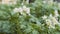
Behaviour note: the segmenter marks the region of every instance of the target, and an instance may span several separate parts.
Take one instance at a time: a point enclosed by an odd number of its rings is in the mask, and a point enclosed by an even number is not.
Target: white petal
[[[44,19],[46,19],[48,17],[45,15],[41,17]]]
[[[15,12],[18,12],[18,8],[16,8],[12,10]]]
[[[29,15],[30,12],[30,8],[27,8],[26,11]]]

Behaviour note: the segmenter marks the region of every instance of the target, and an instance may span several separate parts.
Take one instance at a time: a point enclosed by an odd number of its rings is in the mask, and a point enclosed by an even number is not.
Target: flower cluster
[[[42,17],[44,21],[45,19],[46,25],[47,23],[48,28],[55,28],[55,25],[59,25],[60,24],[58,20],[53,16],[52,15],[51,13],[50,16],[45,16],[45,15]]]
[[[30,9],[31,8],[25,6],[21,7],[13,9],[14,13],[20,12],[19,13],[23,14],[27,13],[26,14],[30,15]]]

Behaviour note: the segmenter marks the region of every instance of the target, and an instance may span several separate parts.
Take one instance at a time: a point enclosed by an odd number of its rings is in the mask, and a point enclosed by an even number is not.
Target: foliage
[[[2,4],[0,5],[0,32],[1,34],[60,34],[60,23],[59,22],[60,22],[60,10],[59,7],[57,6],[58,3],[52,2],[52,4],[48,4],[48,3],[43,3],[43,1],[42,0],[35,0],[35,2],[34,3],[26,4],[25,6],[28,6],[26,8],[29,7],[30,8],[30,14],[28,14],[26,13],[28,11],[24,12],[24,10],[23,10],[23,14],[21,14],[21,12],[20,12],[21,10],[19,8],[22,7],[21,2],[18,3],[16,5],[4,5]],[[54,12],[55,12],[55,9],[58,10],[59,16],[56,17],[58,18],[58,24],[52,26],[55,26],[55,28],[49,28],[48,24],[46,24],[46,21],[47,19],[53,19],[53,18],[56,18],[54,17],[55,16],[55,13]],[[17,10],[17,12],[12,11],[16,8],[18,8]],[[43,19],[44,17],[43,16],[46,15],[46,19]],[[52,14],[52,17],[49,15]],[[19,11],[18,10],[19,9]],[[43,17],[43,18],[42,18]],[[48,23],[49,23],[49,22]]]

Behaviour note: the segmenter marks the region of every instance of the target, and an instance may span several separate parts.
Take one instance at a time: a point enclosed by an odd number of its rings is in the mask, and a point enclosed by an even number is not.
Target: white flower
[[[51,15],[53,14],[50,14],[49,19],[51,19],[52,23],[57,24],[59,23],[57,19],[53,16]]]
[[[54,25],[58,24],[59,23],[55,17],[52,17],[51,20]]]
[[[20,7],[21,8],[17,8],[13,9],[14,13],[20,12],[22,14],[23,9]]]
[[[49,28],[51,28],[55,29],[55,26],[50,25]]]
[[[52,15],[51,13],[49,16],[49,17],[45,15],[42,17],[46,22],[46,23],[48,27],[48,28],[52,28],[55,29],[55,25],[59,25],[59,23],[57,19],[53,16]],[[47,17],[48,17],[48,18],[47,19]]]
[[[21,7],[19,7],[19,11],[22,15],[23,13],[23,8]]]
[[[49,28],[53,28],[54,30],[55,26],[50,19],[46,19],[46,23],[48,27]]]
[[[23,9],[25,10],[27,8],[24,4]]]
[[[58,20],[57,16],[58,17],[59,16],[58,11],[59,10],[55,10],[55,12],[53,13],[55,13],[54,17]]]
[[[47,16],[45,15],[41,17],[44,19],[47,19]]]
[[[29,7],[23,6],[23,11],[24,11],[28,14],[30,14],[30,8]]]
[[[46,19],[46,23],[47,25],[51,25],[51,20],[50,19]]]
[[[19,10],[20,9],[17,8],[13,9],[14,13],[19,12]]]
[[[30,14],[30,8],[26,8],[27,14]]]
[[[58,11],[59,10],[55,10],[54,14],[55,12],[55,17],[59,16]]]
[[[53,14],[50,14],[49,18],[45,19],[46,23],[48,27],[49,28],[53,28],[54,30],[55,26],[55,25],[59,25],[59,23],[57,19],[53,16],[51,15]]]
[[[26,14],[30,15],[30,8],[29,8],[25,6],[24,6],[22,7],[21,7],[13,9],[14,13],[21,12],[19,13],[24,14],[27,13]],[[24,12],[25,12],[25,13],[24,13]]]

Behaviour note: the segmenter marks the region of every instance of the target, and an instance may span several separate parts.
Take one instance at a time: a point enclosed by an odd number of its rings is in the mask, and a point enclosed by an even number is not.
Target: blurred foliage
[[[55,29],[50,28],[52,29],[47,28],[49,27],[45,24],[44,19],[43,21],[41,17],[45,15],[50,16],[48,15],[53,14],[54,17],[54,10],[57,9],[60,15],[60,8],[56,5],[59,3],[54,4],[56,3],[49,4],[47,3],[43,3],[43,1],[41,0],[35,0],[35,2],[29,4],[26,6],[30,7],[30,12],[31,10],[30,14],[32,15],[28,16],[30,15],[22,16],[24,15],[20,15],[20,13],[17,13],[13,14],[13,9],[17,7],[20,7],[22,2],[23,1],[19,0],[18,1],[16,5],[6,5],[0,4],[0,33],[3,34],[60,34],[60,26],[57,25]],[[60,21],[60,16],[58,17],[59,19]],[[20,2],[19,3],[19,1],[20,1]]]

